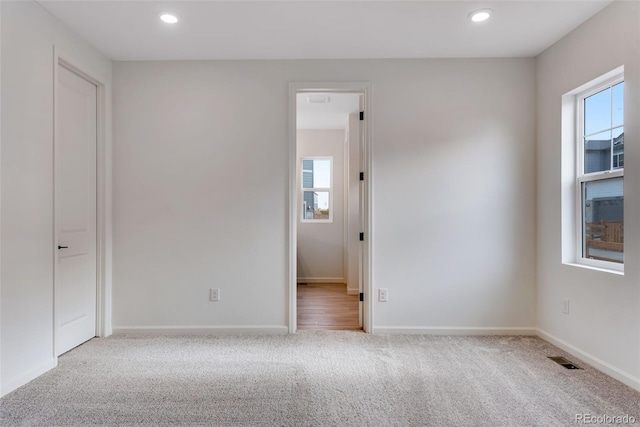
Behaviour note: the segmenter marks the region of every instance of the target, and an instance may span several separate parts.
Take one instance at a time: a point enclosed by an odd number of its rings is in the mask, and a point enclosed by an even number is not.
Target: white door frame
[[[307,92],[331,92],[356,93],[364,96],[365,118],[363,129],[364,152],[362,153],[364,158],[364,203],[361,207],[364,211],[364,223],[361,231],[365,233],[365,238],[362,244],[363,262],[362,292],[364,293],[363,312],[363,328],[365,332],[374,333],[373,323],[372,250],[373,245],[372,234],[372,199],[371,195],[372,179],[372,133],[371,84],[367,82],[291,82],[289,86],[289,225],[288,248],[289,253],[288,268],[289,295],[288,308],[288,323],[289,333],[295,333],[297,329],[297,228],[298,202],[297,179],[296,108],[296,94]]]
[[[54,221],[53,250],[54,283],[53,332],[53,356],[57,365],[57,356],[56,345],[58,332],[57,311],[58,302],[56,289],[58,280],[58,251],[54,246],[58,244],[57,215],[58,210],[56,192],[56,161],[58,154],[58,93],[58,66],[62,66],[97,86],[96,185],[96,240],[97,244],[96,253],[97,286],[96,293],[96,336],[103,337],[111,335],[112,331],[111,318],[111,265],[112,261],[111,242],[111,156],[110,102],[111,84],[110,80],[99,74],[82,62],[76,60],[58,47],[54,46],[53,86],[54,90],[54,118],[53,147],[54,151],[53,184],[54,195],[53,216]]]

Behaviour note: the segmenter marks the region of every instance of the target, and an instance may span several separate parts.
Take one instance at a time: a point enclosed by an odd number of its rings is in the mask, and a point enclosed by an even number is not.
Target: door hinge
[[[364,301],[364,293],[359,293],[359,301],[362,302]]]
[[[362,181],[364,181],[364,172],[360,172],[359,176],[359,180]]]
[[[364,119],[364,111],[361,111],[360,114],[360,120],[363,121]]]
[[[362,231],[359,235],[359,239],[360,241],[364,241],[364,234]]]

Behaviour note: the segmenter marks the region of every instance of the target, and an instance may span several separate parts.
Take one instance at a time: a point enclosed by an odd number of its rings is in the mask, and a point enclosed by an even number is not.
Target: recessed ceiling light
[[[482,22],[487,20],[491,17],[492,11],[491,9],[480,9],[472,12],[468,15],[470,19],[474,22]]]
[[[161,20],[166,23],[170,24],[174,24],[178,22],[178,18],[174,15],[170,14],[162,14],[160,17]]]

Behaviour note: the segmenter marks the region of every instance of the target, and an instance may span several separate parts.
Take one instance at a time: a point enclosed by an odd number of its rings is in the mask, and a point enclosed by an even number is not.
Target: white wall
[[[329,156],[333,158],[332,169],[333,201],[332,212],[332,222],[302,222],[298,215],[297,234],[297,274],[299,282],[322,282],[345,283],[344,248],[344,176],[345,130],[297,130],[297,143],[298,167],[302,157]],[[300,171],[297,178],[300,189]],[[301,193],[298,200],[302,200]]]
[[[359,291],[359,256],[360,248],[359,234],[362,230],[360,223],[360,196],[359,191],[360,184],[359,175],[361,170],[360,161],[360,126],[359,113],[353,113],[349,115],[347,155],[348,158],[347,177],[347,220],[346,224],[347,230],[347,249],[348,255],[346,268],[347,282],[347,288],[349,293],[353,294]]]
[[[637,143],[640,139],[640,49],[640,4],[636,2],[615,2],[537,57],[537,243],[537,323],[544,336],[636,388],[640,388],[640,269],[638,263],[640,255],[640,148]],[[625,67],[625,161],[625,276],[563,264],[561,235],[566,231],[561,226],[563,212],[561,205],[561,101],[562,95],[622,65]],[[570,299],[570,315],[564,315],[562,301],[566,298]],[[569,176],[569,186],[573,185]]]
[[[371,81],[373,90],[373,237],[373,286],[389,288],[389,302],[374,304],[375,326],[382,330],[390,328],[474,327],[501,328],[534,326],[535,209],[534,144],[534,59],[475,59],[471,60],[377,60],[114,62],[114,329],[138,326],[273,326],[285,331],[287,303],[288,83],[292,81]],[[221,287],[222,301],[214,304],[206,301],[209,287]]]
[[[1,117],[2,127],[1,190],[2,198],[0,231],[3,249],[0,257],[1,303],[1,394],[5,394],[54,366],[53,347],[53,185],[53,44],[110,79],[112,62],[72,33],[67,28],[34,1],[18,2],[2,2],[1,33],[2,70]]]

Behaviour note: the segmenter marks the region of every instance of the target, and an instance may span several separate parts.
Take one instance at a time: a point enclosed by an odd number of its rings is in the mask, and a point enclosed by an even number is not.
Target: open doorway
[[[364,245],[364,232],[368,223],[366,214],[368,201],[364,179],[366,167],[366,151],[364,114],[366,90],[360,89],[315,90],[308,87],[295,89],[291,94],[293,103],[291,195],[290,228],[292,232],[290,243],[291,278],[290,331],[294,333],[296,329],[367,330],[365,299],[365,283],[369,245]]]

